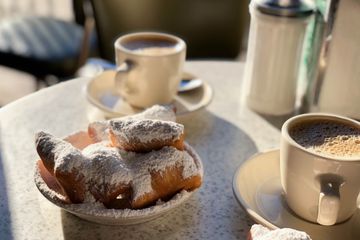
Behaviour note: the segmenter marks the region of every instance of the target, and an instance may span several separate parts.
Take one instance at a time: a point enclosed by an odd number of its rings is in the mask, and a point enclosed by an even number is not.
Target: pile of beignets
[[[83,148],[77,148],[67,141],[53,136],[49,133],[41,132],[37,133],[35,138],[36,148],[44,167],[57,181],[69,203],[79,203],[100,202],[109,208],[122,208],[141,209],[156,204],[158,200],[166,201],[182,190],[191,191],[201,186],[202,180],[199,164],[186,148],[184,141],[184,126],[175,122],[175,113],[172,108],[156,105],[138,114],[112,120],[89,123],[87,137],[91,142]]]

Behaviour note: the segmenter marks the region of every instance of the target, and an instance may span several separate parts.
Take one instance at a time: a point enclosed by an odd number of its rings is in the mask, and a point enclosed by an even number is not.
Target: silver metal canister
[[[305,0],[253,0],[249,6],[251,17],[250,31],[248,45],[248,51],[245,70],[244,88],[247,105],[252,109],[262,114],[277,115],[284,115],[293,112],[295,107],[296,90],[299,68],[306,28],[314,8],[312,2]]]
[[[319,56],[314,55],[314,59],[317,59],[317,63],[307,69],[308,85],[307,92],[303,100],[303,111],[320,112],[328,112],[338,114],[357,119],[360,119],[360,21],[360,0],[347,0],[341,1],[337,0],[319,1],[324,3],[324,7],[318,6],[321,16],[316,23],[319,27],[319,36],[320,40],[315,48],[321,49]],[[317,54],[313,50],[312,54]]]

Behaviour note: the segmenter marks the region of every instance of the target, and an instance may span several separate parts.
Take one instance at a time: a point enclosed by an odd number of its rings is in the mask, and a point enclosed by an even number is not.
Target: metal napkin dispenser
[[[302,102],[303,107],[305,111],[318,112],[328,112],[342,115],[357,119],[360,119],[360,0],[340,0],[325,1],[317,0],[318,10],[316,18],[315,26],[313,30],[313,45],[308,54],[311,55],[306,63],[306,76],[308,84],[307,90]]]

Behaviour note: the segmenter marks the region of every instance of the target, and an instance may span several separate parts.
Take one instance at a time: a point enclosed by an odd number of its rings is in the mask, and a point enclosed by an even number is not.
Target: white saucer
[[[131,106],[117,94],[114,88],[114,83],[115,71],[109,70],[101,73],[90,80],[86,87],[85,92],[88,100],[94,108],[91,111],[98,110],[90,114],[97,115],[89,117],[93,120],[103,118],[107,119],[110,118],[131,115],[143,110]],[[176,96],[172,104],[177,108],[176,116],[183,116],[199,110],[207,106],[211,101],[213,97],[213,90],[206,82],[202,82],[200,86],[190,91],[183,92],[179,92]]]
[[[272,229],[287,227],[307,232],[314,240],[332,240],[339,239],[343,240],[360,239],[360,212],[359,208],[352,218],[343,223],[332,226],[323,226],[309,222],[298,217],[289,209],[282,195],[282,190],[280,181],[279,150],[275,150],[258,154],[252,157],[242,164],[237,170],[233,179],[233,191],[236,198],[240,204],[253,220],[266,226]]]

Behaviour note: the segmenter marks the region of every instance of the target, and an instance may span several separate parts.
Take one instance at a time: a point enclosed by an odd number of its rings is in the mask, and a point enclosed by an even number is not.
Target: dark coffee
[[[326,119],[328,120],[305,120],[299,123],[296,123],[290,127],[289,132],[290,135],[297,143],[310,151],[324,155],[330,155],[339,157],[360,157],[360,128],[354,125],[344,123],[339,121]]]
[[[175,52],[179,49],[177,48],[178,44],[177,42],[170,39],[158,37],[140,37],[136,38],[133,38],[123,43],[123,46],[129,50],[144,55],[154,56],[158,56],[170,54]]]

